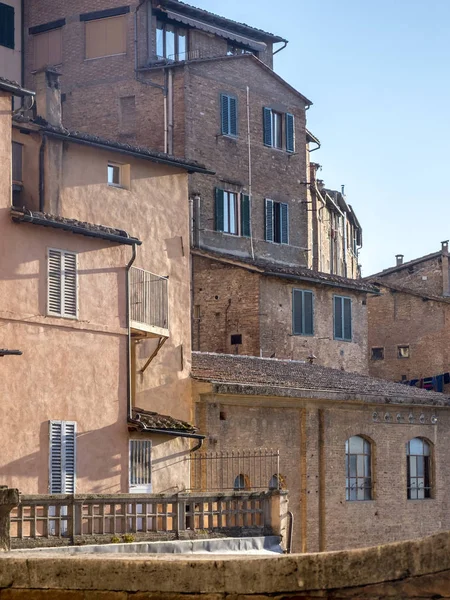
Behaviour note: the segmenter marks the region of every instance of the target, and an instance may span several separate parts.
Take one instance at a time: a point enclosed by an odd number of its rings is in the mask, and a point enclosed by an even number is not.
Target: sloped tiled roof
[[[170,416],[160,414],[155,412],[147,411],[143,409],[135,407],[133,410],[133,424],[145,430],[165,430],[173,432],[184,432],[195,433],[198,429],[193,425],[184,421],[176,419]]]
[[[18,96],[34,96],[35,92],[26,89],[22,87],[19,83],[0,76],[0,90],[6,91]]]
[[[236,387],[236,393],[245,393],[245,388],[253,388],[252,393],[260,389],[261,395],[285,395],[282,390],[312,391],[326,399],[328,394],[350,395],[352,399],[368,397],[379,397],[384,403],[419,404],[442,406],[450,406],[450,396],[367,376],[298,361],[263,358],[248,356],[193,352],[192,357],[192,378]],[[293,395],[301,396],[301,392]]]
[[[387,268],[382,271],[365,277],[366,281],[375,278],[379,278],[395,272],[401,271],[403,269],[407,269],[415,265],[441,256],[442,251],[438,251],[406,262],[403,262],[402,264]]]

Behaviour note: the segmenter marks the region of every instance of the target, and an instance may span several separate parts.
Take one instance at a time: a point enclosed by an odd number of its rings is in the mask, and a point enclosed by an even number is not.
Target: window
[[[74,494],[76,490],[76,422],[66,421],[50,421],[49,426],[49,493],[54,494],[59,493]]]
[[[215,189],[215,230],[235,235],[240,235],[246,237],[250,237],[250,200],[248,195],[231,192],[218,188]]]
[[[129,484],[130,492],[145,493],[151,493],[152,489],[152,444],[150,440],[129,440]]]
[[[38,69],[50,65],[58,65],[62,63],[62,28],[60,27],[33,36],[34,54],[34,69]]]
[[[249,54],[253,54],[257,57],[258,53],[250,49],[243,46],[234,45],[229,43],[227,47],[227,55],[229,56],[234,55]]]
[[[293,335],[314,335],[313,312],[314,293],[310,291],[297,289],[293,289],[292,295],[293,309]]]
[[[15,49],[15,33],[14,18],[15,14],[14,7],[0,2],[0,45],[11,49]]]
[[[234,487],[233,485],[235,491],[246,490],[250,490],[251,488],[250,480],[248,476],[243,474],[239,474],[235,479],[234,483]]]
[[[408,442],[406,446],[407,462],[407,499],[424,499],[431,498],[430,467],[431,450],[430,445],[427,441],[421,438],[414,438]]]
[[[115,186],[121,186],[121,166],[113,163],[108,163],[107,172],[108,185]]]
[[[269,482],[269,490],[284,490],[287,488],[286,483],[286,478],[281,474],[274,474],[271,478]]]
[[[384,348],[382,347],[373,347],[371,350],[371,359],[374,360],[384,360]]]
[[[277,202],[266,198],[265,203],[265,218],[266,240],[267,241],[284,244],[288,244],[289,242],[288,204]]]
[[[47,310],[49,315],[58,316],[69,318],[77,318],[77,257],[75,253],[61,250],[48,249],[48,306]]]
[[[410,356],[410,349],[409,345],[401,345],[397,347],[398,351],[398,358],[402,359],[411,357]]]
[[[86,38],[86,50],[85,55],[86,59],[90,59],[121,54],[126,53],[126,18],[124,14],[119,16],[111,17],[86,21],[86,28],[85,32]]]
[[[367,440],[360,436],[353,436],[347,440],[345,444],[346,460],[346,500],[350,501],[367,500],[372,500],[371,449],[371,443]]]
[[[12,142],[12,178],[13,184],[21,185],[23,181],[22,176],[22,168],[23,160],[22,162],[23,154],[23,145],[17,142]]]
[[[237,99],[233,96],[225,94],[221,94],[220,98],[221,106],[221,131],[222,135],[237,136],[238,125]]]
[[[283,147],[283,117],[285,122],[285,136],[286,151],[291,153],[295,151],[295,121],[294,116],[290,113],[282,114],[264,106],[263,113],[263,132],[264,144],[267,146],[282,149]]]
[[[334,296],[334,339],[348,341],[352,341],[352,311],[351,298],[340,296]]]
[[[156,54],[158,58],[164,58],[176,61],[186,60],[187,56],[187,31],[172,24],[160,21],[157,22],[156,37]]]

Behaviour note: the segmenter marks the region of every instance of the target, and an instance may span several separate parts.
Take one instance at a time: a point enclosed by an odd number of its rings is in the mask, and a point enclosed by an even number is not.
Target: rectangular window
[[[182,28],[176,27],[175,25],[161,21],[157,21],[156,34],[156,54],[158,58],[165,58],[169,60],[178,61],[187,60],[187,30]]]
[[[48,304],[47,311],[49,315],[70,318],[77,318],[77,256],[75,253],[54,249],[48,249]]]
[[[250,237],[250,200],[248,195],[231,192],[218,188],[215,189],[215,230],[235,235],[240,235],[246,237]]]
[[[237,105],[237,98],[233,96],[225,94],[221,94],[220,98],[221,108],[221,131],[222,135],[237,136],[237,124],[238,120]]]
[[[61,493],[74,494],[76,490],[76,430],[77,426],[76,422],[66,421],[49,421],[49,493],[54,494]]]
[[[265,201],[265,218],[266,240],[267,241],[284,244],[289,244],[289,228],[288,205],[285,203],[276,202],[267,198]]]
[[[334,339],[348,341],[352,341],[352,311],[351,298],[340,296],[334,296]]]
[[[107,175],[108,185],[115,186],[121,186],[121,166],[113,163],[108,163],[107,171]]]
[[[374,360],[384,360],[384,347],[373,347],[371,350],[371,359]]]
[[[0,3],[0,45],[11,49],[15,49],[15,27],[14,23],[15,15],[14,7],[1,2]]]
[[[314,319],[313,310],[314,294],[310,291],[297,289],[293,289],[292,296],[293,331],[293,335],[314,335]]]
[[[152,444],[150,440],[129,440],[129,484],[130,492],[147,493],[151,493],[152,489]]]
[[[282,149],[283,147],[283,137],[286,145],[286,151],[291,152],[295,152],[295,124],[294,115],[287,113],[284,114],[276,111],[270,108],[264,107],[263,110],[263,141],[266,146]],[[285,132],[283,132],[283,120],[285,123]]]
[[[410,346],[408,345],[399,345],[398,348],[398,358],[402,359],[411,357],[410,356]]]
[[[47,66],[52,66],[62,64],[62,28],[60,27],[33,36],[34,54],[34,69],[38,69]]]
[[[126,15],[118,16],[92,20],[85,22],[85,31],[86,41],[85,58],[90,59],[121,54],[126,53]]]

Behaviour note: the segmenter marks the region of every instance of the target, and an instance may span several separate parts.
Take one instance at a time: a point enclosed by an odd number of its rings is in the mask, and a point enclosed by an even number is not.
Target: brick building
[[[310,552],[360,547],[422,536],[450,528],[447,494],[450,478],[447,440],[450,424],[450,400],[448,396],[391,382],[302,362],[193,352],[193,380],[198,424],[208,433],[207,448],[218,453],[228,448],[275,448],[279,450],[279,480],[289,491],[289,507],[294,515],[294,551]],[[236,477],[237,486],[242,480],[251,489],[258,476],[251,463],[241,459],[240,470],[229,473],[225,468],[220,471],[223,477]]]
[[[394,266],[366,279],[379,287],[380,294],[369,298],[368,302],[369,344],[370,357],[369,370],[372,375],[440,391],[448,391],[450,387],[450,363],[448,331],[447,323],[450,316],[449,261],[448,250],[448,242],[443,242],[440,251],[403,263],[403,255],[397,255],[397,262]]]

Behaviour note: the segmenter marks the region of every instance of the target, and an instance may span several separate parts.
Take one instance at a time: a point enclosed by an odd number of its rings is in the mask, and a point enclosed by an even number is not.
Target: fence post
[[[181,531],[186,531],[186,502],[184,498],[178,495],[176,504],[177,508],[177,531],[178,535]]]
[[[19,505],[20,498],[19,497],[19,491],[16,489],[11,489],[6,486],[0,486],[0,552],[10,551],[10,513],[12,509]]]

